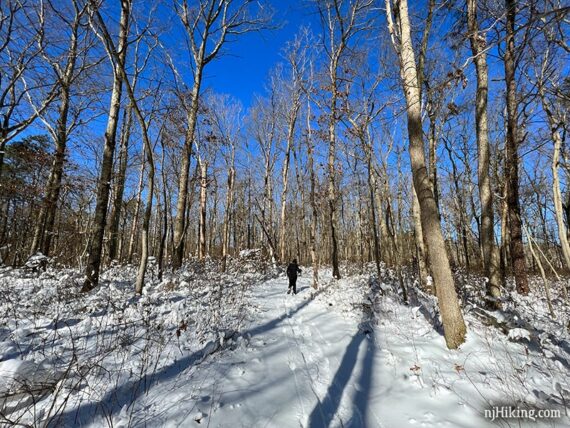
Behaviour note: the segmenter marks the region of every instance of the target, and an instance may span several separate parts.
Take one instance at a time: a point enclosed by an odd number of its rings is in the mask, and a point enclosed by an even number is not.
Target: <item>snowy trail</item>
[[[208,415],[208,426],[281,427],[381,426],[379,417],[363,404],[363,394],[367,393],[369,376],[373,356],[368,354],[374,349],[371,338],[359,331],[355,323],[326,308],[323,304],[309,299],[311,281],[303,278],[299,279],[297,296],[286,295],[287,286],[286,279],[281,278],[258,285],[253,291],[252,305],[258,307],[257,318],[251,321],[251,327],[243,335],[249,338],[247,345],[227,353],[211,365],[211,369],[220,371],[215,381],[207,383],[200,391],[209,398],[197,411]],[[183,426],[194,420],[170,420],[166,425]]]
[[[349,283],[332,283],[333,289],[320,288],[315,299],[311,299],[310,279],[300,277],[297,296],[286,295],[287,279],[283,277],[254,285],[249,294],[249,315],[236,345],[221,351],[173,379],[155,385],[138,405],[140,416],[147,426],[186,427],[267,427],[271,428],[320,427],[459,427],[463,428],[513,426],[511,421],[492,422],[483,418],[483,409],[488,408],[490,399],[506,400],[511,394],[511,385],[501,380],[482,397],[481,391],[488,382],[486,373],[496,365],[496,361],[489,358],[481,338],[473,335],[459,352],[447,350],[443,339],[424,318],[418,315],[417,308],[402,305],[388,297],[382,299],[380,318],[372,326],[364,317],[360,323],[352,304],[362,300],[354,299],[355,288]],[[551,421],[528,424],[516,420],[519,426],[564,426]],[[511,359],[515,351],[524,353],[524,348],[512,343],[513,348],[505,355]]]
[[[59,381],[56,393],[43,393],[36,406],[17,398],[6,403],[10,416],[29,407],[34,411],[27,420],[52,421],[48,426],[131,427],[378,427],[382,428],[423,427],[570,427],[566,405],[570,400],[568,336],[561,330],[567,321],[537,321],[531,345],[510,333],[532,335],[527,329],[515,328],[507,333],[486,324],[466,310],[468,329],[467,342],[458,350],[449,350],[428,314],[432,300],[402,302],[388,273],[381,282],[371,281],[370,274],[347,275],[342,280],[323,280],[324,284],[316,293],[310,287],[310,273],[305,272],[298,285],[299,295],[286,295],[287,283],[285,276],[267,281],[246,276],[248,287],[227,277],[211,280],[231,284],[220,303],[215,286],[199,287],[200,281],[169,291],[159,286],[140,299],[132,299],[131,281],[121,280],[73,303],[60,318],[60,297],[49,300],[49,309],[34,316],[37,306],[19,308],[26,310],[21,318],[3,317],[10,330],[0,328],[0,391],[22,391],[21,385],[42,386],[63,374],[50,358],[79,348],[86,356],[77,364],[80,370]],[[519,402],[537,409],[559,409],[564,415],[535,421],[499,417],[494,423],[485,414],[491,407]],[[8,289],[23,302],[38,294],[35,282],[22,277]],[[59,296],[60,281],[44,282],[40,290],[50,296]],[[518,303],[525,311],[526,320],[536,316],[536,301]],[[53,403],[63,410],[52,420],[44,413]],[[238,334],[223,342],[221,334],[238,330]],[[219,312],[205,296],[217,297],[210,301],[228,311]],[[540,313],[548,314],[544,303]],[[84,313],[86,307],[99,309]]]

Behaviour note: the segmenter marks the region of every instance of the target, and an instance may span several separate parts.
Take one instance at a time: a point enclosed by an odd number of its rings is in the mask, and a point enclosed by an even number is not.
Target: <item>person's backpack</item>
[[[288,265],[287,270],[287,277],[289,278],[296,277],[297,275],[297,266],[291,263],[291,264]]]

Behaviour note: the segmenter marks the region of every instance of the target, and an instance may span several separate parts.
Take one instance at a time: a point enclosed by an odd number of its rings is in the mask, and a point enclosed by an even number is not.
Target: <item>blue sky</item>
[[[283,49],[288,41],[292,40],[301,26],[311,26],[314,31],[318,30],[318,18],[315,14],[314,6],[303,0],[271,0],[270,3],[275,10],[274,23],[278,28],[247,34],[226,45],[222,56],[207,66],[204,82],[205,87],[211,87],[215,92],[230,94],[241,100],[245,108],[249,107],[254,96],[263,92],[263,89],[270,71],[282,58]]]

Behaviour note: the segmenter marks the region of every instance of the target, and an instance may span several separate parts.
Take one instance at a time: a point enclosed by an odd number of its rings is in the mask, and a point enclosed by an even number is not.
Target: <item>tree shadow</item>
[[[81,426],[91,421],[98,415],[110,418],[120,412],[125,405],[129,408],[143,395],[147,393],[154,385],[173,379],[189,368],[198,364],[210,355],[226,346],[226,340],[222,346],[217,341],[207,343],[203,348],[174,362],[174,363],[164,367],[159,370],[149,374],[145,374],[140,378],[126,382],[111,389],[101,399],[85,403],[61,413],[48,422],[47,427],[70,426]],[[251,337],[267,332],[277,327],[285,320],[301,310],[311,303],[316,296],[324,292],[330,285],[316,290],[312,297],[305,300],[295,308],[288,311],[276,318],[262,325],[245,330],[239,333],[240,336]],[[228,336],[235,336],[237,332],[231,332]]]
[[[318,400],[309,417],[308,427],[329,427],[338,411],[344,391],[349,384],[354,370],[357,364],[361,345],[365,341],[365,349],[358,378],[354,384],[355,392],[352,398],[353,408],[351,417],[346,425],[352,427],[361,427],[370,426],[367,422],[368,403],[372,386],[373,370],[374,366],[373,362],[376,349],[374,338],[374,330],[370,323],[370,319],[365,313],[357,331],[352,338],[346,349],[341,362],[323,400]]]

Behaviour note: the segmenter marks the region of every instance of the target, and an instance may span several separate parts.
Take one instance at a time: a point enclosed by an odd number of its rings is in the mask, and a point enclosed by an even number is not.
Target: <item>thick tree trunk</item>
[[[118,49],[120,61],[114,64],[114,77],[110,108],[105,136],[105,142],[100,175],[97,186],[97,194],[94,221],[91,233],[92,237],[88,254],[88,260],[85,272],[85,280],[82,290],[89,291],[98,285],[100,268],[110,189],[113,167],[113,158],[115,149],[116,135],[121,99],[123,78],[119,68],[125,63],[130,12],[131,6],[131,0],[122,0]]]
[[[421,107],[418,84],[418,77],[410,30],[407,0],[399,0],[398,5],[398,17],[400,32],[400,43],[398,47],[401,61],[400,68],[407,106],[409,148],[414,186],[419,200],[422,228],[426,235],[428,255],[434,278],[447,346],[451,349],[458,348],[465,340],[466,328],[460,308],[439,219],[438,211],[429,177],[426,169],[421,114]],[[390,10],[388,11],[390,22],[392,18]]]
[[[467,0],[469,37],[477,74],[476,105],[476,130],[478,153],[478,181],[481,212],[480,237],[485,275],[488,279],[487,286],[487,295],[495,302],[491,305],[496,308],[500,307],[498,300],[501,296],[502,279],[500,273],[498,248],[495,244],[494,229],[493,196],[490,177],[490,155],[488,135],[488,116],[487,112],[488,92],[488,71],[486,55],[486,44],[485,35],[479,32],[477,17],[477,0]]]
[[[516,0],[505,0],[506,10],[506,47],[504,57],[504,62],[506,89],[507,122],[506,145],[506,166],[508,219],[510,228],[510,245],[511,261],[516,284],[516,289],[518,293],[526,295],[529,291],[523,240],[522,235],[522,222],[519,197],[519,184],[518,169],[519,165],[518,152],[518,137],[515,65],[515,22]]]

